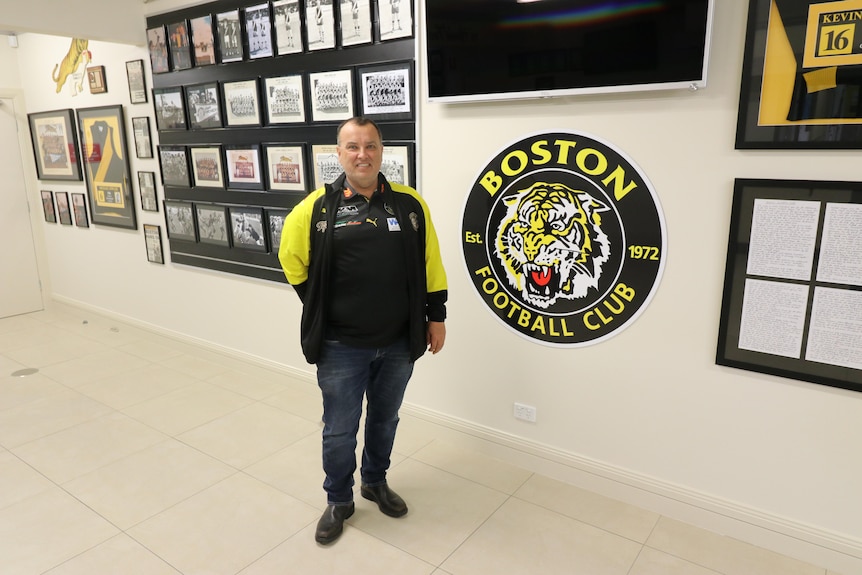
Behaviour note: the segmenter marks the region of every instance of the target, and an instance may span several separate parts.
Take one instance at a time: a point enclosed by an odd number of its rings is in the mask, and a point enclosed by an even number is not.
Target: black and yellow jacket
[[[346,178],[343,174],[334,182],[312,192],[292,210],[285,220],[278,256],[286,277],[302,301],[301,342],[304,355],[309,363],[317,362],[327,323],[326,310],[330,286],[330,272],[335,216]],[[393,209],[401,228],[406,261],[411,268],[407,270],[410,308],[409,336],[412,361],[422,356],[427,347],[426,321],[444,321],[446,317],[447,280],[440,253],[438,240],[427,205],[415,189],[396,183],[389,183],[381,173],[379,182],[386,201]]]

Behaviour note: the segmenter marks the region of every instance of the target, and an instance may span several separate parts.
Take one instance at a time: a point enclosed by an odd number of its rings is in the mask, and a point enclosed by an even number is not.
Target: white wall
[[[419,120],[420,189],[434,212],[450,282],[448,342],[443,354],[422,359],[407,394],[408,410],[478,438],[489,452],[633,502],[849,573],[862,571],[862,457],[854,441],[862,432],[862,394],[714,365],[734,177],[860,180],[858,151],[735,151],[734,140],[747,9],[744,2],[717,2],[709,87],[703,91],[580,97],[493,104],[447,105],[421,103]],[[480,303],[466,275],[460,249],[460,219],[467,192],[479,169],[499,150],[530,132],[569,129],[593,134],[626,152],[649,177],[663,206],[669,237],[668,263],[658,292],[642,316],[624,332],[599,345],[569,350],[534,345],[506,331]],[[298,336],[299,302],[289,287],[174,265],[160,266],[146,262],[142,232],[99,227],[84,230],[43,223],[54,296],[256,358],[310,377],[311,370],[300,354]],[[68,39],[24,34],[18,53],[20,70],[33,70],[21,79],[30,111],[124,103],[127,117],[152,114],[152,104],[129,106],[124,61],[148,57],[142,47],[90,44],[106,60],[109,94],[55,95],[49,72]],[[528,424],[512,418],[514,400],[538,407],[538,423]],[[132,158],[132,170],[156,170],[155,161]],[[163,225],[162,215],[138,211],[141,221]],[[50,188],[82,191],[84,186],[54,186]]]

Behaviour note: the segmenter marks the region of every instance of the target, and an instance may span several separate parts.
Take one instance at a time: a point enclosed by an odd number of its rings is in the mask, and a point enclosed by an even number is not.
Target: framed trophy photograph
[[[306,118],[305,109],[304,86],[304,78],[302,74],[264,78],[264,93],[267,125],[281,124],[304,123]]]
[[[309,74],[310,93],[312,116],[312,122],[339,122],[354,116],[354,105],[352,71],[349,69],[332,71]]]
[[[144,231],[145,245],[148,261],[153,263],[164,264],[163,250],[161,236],[160,225],[144,224]]]
[[[373,39],[373,29],[371,9],[371,0],[340,0],[341,24],[339,28],[340,43],[342,47],[371,43]]]
[[[217,41],[220,57],[220,61],[223,63],[242,61],[244,55],[243,48],[242,25],[240,19],[240,13],[238,9],[234,9],[216,15],[216,21]]]
[[[274,56],[272,37],[272,28],[269,3],[268,2],[251,6],[245,8],[244,12],[246,35],[248,43],[248,53],[250,59],[256,59]]]
[[[126,62],[126,70],[131,104],[147,103],[147,94],[144,67],[144,61],[141,59]]]
[[[153,90],[154,96],[154,104],[157,129],[160,131],[165,130],[183,130],[187,128],[186,119],[186,114],[184,101],[182,87],[171,87],[167,88],[156,88]]]
[[[253,126],[260,125],[260,106],[257,79],[227,82],[222,83],[225,107],[225,125],[229,127],[238,126]]]
[[[193,206],[192,202],[166,200],[164,204],[168,238],[171,240],[178,240],[194,242],[197,240]]]
[[[264,154],[267,176],[267,189],[274,191],[306,191],[308,184],[307,180],[303,144],[264,144]]]
[[[194,186],[199,187],[224,188],[224,175],[222,163],[222,155],[220,146],[214,145],[212,146],[190,146],[189,149],[191,159],[192,171],[194,178]]]
[[[190,177],[188,163],[187,148],[183,146],[168,146],[159,146],[159,156],[161,167],[163,185],[175,187],[191,187]]]
[[[274,42],[276,55],[283,55],[303,52],[303,44],[302,23],[299,4],[300,0],[277,0],[272,2]]]
[[[220,205],[196,203],[195,207],[197,214],[198,234],[199,242],[217,245],[225,247],[229,247],[229,242],[227,212],[226,207]]]
[[[167,25],[167,30],[172,63],[173,69],[177,71],[192,68],[192,59],[189,39],[188,24],[186,20]]]
[[[89,228],[89,224],[86,205],[86,196],[82,193],[71,193],[72,207],[75,217],[75,222],[77,227]]]
[[[186,86],[186,102],[188,113],[188,124],[191,129],[202,129],[222,127],[222,117],[219,102],[219,91],[217,82],[208,83]]]
[[[150,130],[149,117],[145,116],[141,117],[136,117],[132,118],[133,137],[135,147],[136,157],[142,159],[146,159],[153,158],[153,151]]]
[[[137,171],[139,193],[141,200],[141,206],[144,211],[159,212],[156,188],[155,172],[150,171]]]
[[[198,67],[216,64],[215,36],[213,26],[213,19],[210,14],[190,19],[191,35],[191,40],[193,48],[193,56],[194,66]]]
[[[263,212],[263,208],[243,207],[232,207],[229,208],[232,241],[235,248],[239,248],[262,252],[266,252],[266,233],[264,227]]]
[[[150,58],[152,73],[157,74],[165,73],[170,71],[170,63],[166,32],[166,26],[160,26],[147,29],[147,38],[148,50]]]
[[[361,104],[360,109],[361,114],[376,120],[409,120],[413,118],[414,99],[412,65],[411,61],[405,61],[382,65],[363,67],[358,69],[360,97]]]
[[[233,145],[225,147],[227,182],[229,188],[241,189],[262,190],[264,186],[264,181],[261,167],[260,154],[260,147],[256,145]]]
[[[305,0],[305,16],[306,44],[309,51],[313,51],[336,48],[334,3],[336,0],[326,3],[319,0]]]

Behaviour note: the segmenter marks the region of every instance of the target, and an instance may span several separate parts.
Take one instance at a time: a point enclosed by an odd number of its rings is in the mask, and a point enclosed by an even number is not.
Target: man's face
[[[342,127],[339,137],[339,143],[337,149],[339,161],[347,176],[348,182],[360,188],[371,188],[376,186],[382,161],[383,146],[376,128],[370,124],[360,126],[352,122]]]

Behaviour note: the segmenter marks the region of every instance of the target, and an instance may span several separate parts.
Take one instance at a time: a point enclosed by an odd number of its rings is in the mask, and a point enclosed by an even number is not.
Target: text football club
[[[655,294],[665,265],[667,245],[665,224],[660,204],[650,182],[631,160],[608,144],[585,134],[560,131],[529,136],[500,151],[480,172],[472,186],[465,205],[462,226],[462,245],[467,271],[478,294],[488,309],[508,328],[522,336],[542,344],[563,347],[579,347],[597,343],[618,333],[638,317]]]

